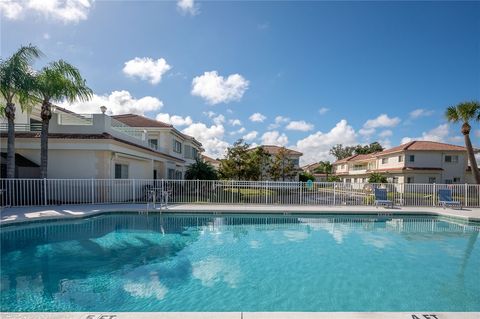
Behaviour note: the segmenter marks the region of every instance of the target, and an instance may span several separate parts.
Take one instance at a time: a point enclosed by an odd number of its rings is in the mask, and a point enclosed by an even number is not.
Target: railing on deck
[[[23,124],[16,123],[14,126],[14,131],[17,132],[40,132],[42,124],[41,123],[37,123]],[[0,123],[0,131],[8,131],[8,124],[6,123]]]
[[[289,205],[366,206],[374,205],[373,188],[378,187],[388,189],[388,197],[396,206],[437,207],[439,189],[451,188],[453,200],[460,201],[464,207],[480,207],[480,185],[472,184],[379,184],[357,183],[329,183],[325,182],[305,183],[300,182],[236,181],[221,180],[219,181],[181,180],[123,179],[1,179],[0,184],[0,205],[5,206],[21,206],[75,204],[139,203],[151,202],[152,189],[169,192],[169,203],[224,204]]]

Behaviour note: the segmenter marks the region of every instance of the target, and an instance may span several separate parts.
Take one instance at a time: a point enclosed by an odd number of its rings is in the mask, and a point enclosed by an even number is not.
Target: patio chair
[[[438,202],[444,209],[448,206],[456,206],[460,207],[461,210],[462,208],[462,203],[459,201],[454,201],[452,197],[452,193],[451,189],[440,189],[439,191],[438,189],[439,202]]]
[[[376,188],[374,189],[375,201],[375,206],[378,208],[379,205],[386,206],[392,208],[393,208],[393,202],[387,198],[387,190],[385,189]]]

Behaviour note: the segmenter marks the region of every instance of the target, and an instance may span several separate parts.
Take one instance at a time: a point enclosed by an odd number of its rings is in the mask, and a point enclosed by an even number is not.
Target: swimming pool
[[[1,227],[1,250],[0,297],[2,311],[428,311],[480,311],[480,226],[425,216],[380,217],[375,215],[222,215],[113,213],[84,219]]]

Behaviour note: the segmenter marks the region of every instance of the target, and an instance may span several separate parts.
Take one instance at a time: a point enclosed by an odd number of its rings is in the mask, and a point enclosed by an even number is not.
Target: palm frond
[[[480,108],[480,103],[479,103],[475,101],[467,101],[469,102],[464,102],[460,103],[456,106],[459,117],[463,122],[467,123],[472,120],[475,120],[478,115],[477,114],[477,113]]]
[[[446,119],[451,122],[458,122],[460,119],[459,115],[457,111],[457,107],[455,106],[451,106],[446,109],[445,114]]]

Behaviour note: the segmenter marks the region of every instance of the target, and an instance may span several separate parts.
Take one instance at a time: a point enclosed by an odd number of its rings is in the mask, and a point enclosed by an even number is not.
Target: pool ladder
[[[150,198],[152,199],[152,203],[151,201],[154,210],[157,210],[156,205],[157,191],[160,191],[161,194],[160,199],[160,210],[162,210],[162,208],[168,209],[168,199],[169,195],[168,191],[166,191],[155,189],[151,189],[150,191],[149,189]],[[150,200],[149,202],[147,199],[147,211],[149,211]]]

